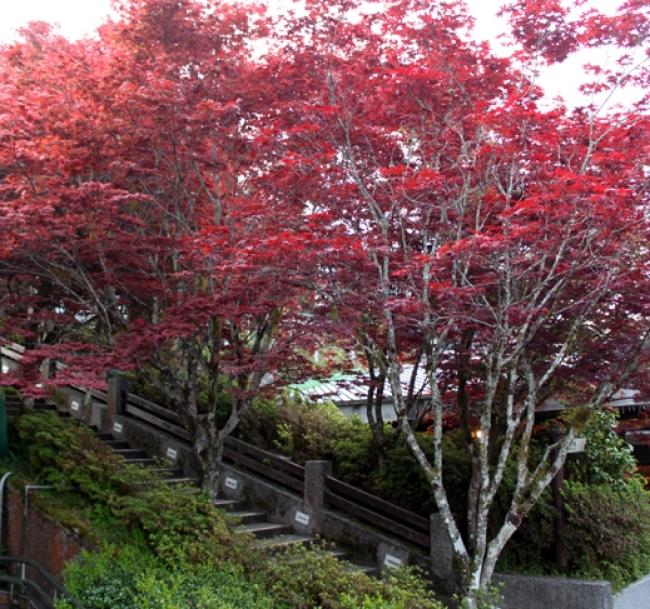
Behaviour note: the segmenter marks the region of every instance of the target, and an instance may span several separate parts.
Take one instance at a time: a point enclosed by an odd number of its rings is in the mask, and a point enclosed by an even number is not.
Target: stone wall
[[[585,580],[560,577],[544,577],[513,575],[496,575],[495,582],[501,584],[504,600],[503,609],[650,609],[650,575],[630,585],[617,594],[613,594],[611,584],[607,581]]]
[[[650,609],[650,574],[644,578],[630,585],[614,596],[613,605],[613,609]]]
[[[4,513],[5,523],[5,553],[12,556],[22,556],[40,563],[46,571],[56,575],[60,573],[67,562],[76,556],[82,549],[92,547],[83,540],[78,532],[66,528],[46,515],[30,500],[27,518],[25,522],[23,495],[17,490],[10,487],[7,494],[6,509]],[[26,523],[25,535],[23,540],[23,527]]]

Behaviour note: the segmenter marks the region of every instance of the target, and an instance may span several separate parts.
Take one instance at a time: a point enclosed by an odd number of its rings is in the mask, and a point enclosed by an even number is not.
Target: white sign
[[[399,558],[390,554],[386,554],[384,561],[384,566],[386,567],[393,568],[397,568],[401,566],[403,561]]]
[[[80,407],[80,402],[77,400],[72,400],[70,404],[70,410],[75,411],[79,411]]]
[[[123,429],[123,424],[119,423],[120,422],[115,422],[113,426],[113,430],[114,432],[119,434],[122,433]]]
[[[178,455],[177,451],[173,448],[169,447],[166,451],[166,456],[170,459],[172,460],[176,460]]]
[[[238,486],[238,481],[235,479],[230,477],[226,477],[225,480],[224,485],[225,483],[226,488],[233,490],[237,490]]]
[[[310,521],[310,516],[307,514],[303,512],[299,511],[297,511],[295,517],[295,522],[302,525],[307,526],[308,526]]]
[[[3,374],[5,374],[9,373],[10,369],[9,365],[7,362],[3,361],[1,366],[1,370]]]
[[[586,445],[586,438],[577,437],[573,439],[569,445],[568,453],[577,453],[584,452]]]

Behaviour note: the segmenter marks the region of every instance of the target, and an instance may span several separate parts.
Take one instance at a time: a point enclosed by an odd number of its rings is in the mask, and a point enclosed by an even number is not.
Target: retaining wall
[[[613,609],[613,601],[611,584],[606,581],[583,580],[558,577],[546,577],[511,575],[496,575],[494,579],[496,584],[502,584],[503,604],[503,609]]]
[[[33,495],[30,496],[30,504],[26,522],[25,539],[23,544],[24,505],[22,494],[16,489],[9,487],[7,495],[6,509],[4,513],[5,523],[5,554],[16,556],[22,556],[40,563],[45,570],[53,574],[59,574],[67,562],[76,556],[83,549],[88,549],[93,547],[83,540],[78,532],[64,527],[59,523],[44,514],[32,503]]]
[[[644,578],[633,583],[614,596],[613,603],[613,609],[650,609],[650,574]]]

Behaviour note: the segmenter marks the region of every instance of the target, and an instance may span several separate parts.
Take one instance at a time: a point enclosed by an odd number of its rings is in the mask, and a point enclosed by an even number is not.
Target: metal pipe
[[[4,549],[3,537],[2,534],[4,530],[4,496],[5,486],[8,479],[14,473],[10,472],[6,472],[0,480],[0,548]]]
[[[28,516],[29,510],[29,493],[33,491],[42,490],[50,490],[56,487],[49,485],[41,485],[27,484],[24,488],[24,502],[23,517],[21,537],[21,555],[25,557]],[[24,562],[21,566],[21,578],[25,580],[26,574],[26,565]]]

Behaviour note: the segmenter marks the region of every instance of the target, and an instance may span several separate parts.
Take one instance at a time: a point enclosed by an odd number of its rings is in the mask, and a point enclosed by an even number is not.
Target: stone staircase
[[[255,549],[271,554],[293,546],[313,544],[320,540],[315,536],[295,533],[290,525],[272,522],[267,513],[250,507],[240,501],[222,498],[214,499],[214,505],[240,521],[234,532],[251,533],[255,538]],[[160,460],[155,459],[144,450],[133,447],[126,441],[118,440],[108,433],[102,433],[95,430],[97,438],[119,455],[123,457],[127,463],[136,464],[150,468],[157,472],[164,483],[186,483],[198,486],[200,480],[184,476],[180,468],[168,465]],[[371,575],[377,574],[376,566],[355,562],[349,551],[338,547],[333,547],[322,551],[350,564],[350,568]]]
[[[96,436],[101,442],[112,450],[114,454],[121,456],[127,463],[141,466],[149,468],[158,474],[163,482],[169,484],[180,484],[184,483],[198,486],[199,480],[195,478],[184,476],[181,468],[169,465],[162,461],[153,457],[144,450],[132,446],[126,441],[116,439],[109,433],[102,433],[94,429]]]
[[[291,547],[312,545],[320,541],[318,536],[295,533],[291,525],[272,522],[267,513],[251,507],[240,501],[217,497],[214,501],[216,506],[239,520],[240,524],[235,527],[236,532],[252,534],[255,538],[255,548],[271,556],[275,553]],[[133,446],[127,441],[117,439],[110,433],[104,433],[91,426],[99,440],[116,454],[122,456],[127,463],[150,468],[160,475],[162,482],[170,484],[190,484],[198,487],[200,481],[196,478],[184,476],[182,469],[155,458],[144,450]],[[376,575],[378,571],[376,566],[355,561],[350,551],[336,546],[318,550],[345,562],[351,570],[363,572],[369,575]],[[34,410],[55,412],[61,418],[70,418],[70,413],[59,410],[55,404],[42,400],[37,400],[34,404]]]
[[[249,509],[244,502],[228,499],[215,499],[215,505],[229,514],[239,519],[241,523],[235,530],[252,534],[256,539],[254,544],[255,548],[267,554],[272,555],[277,552],[291,547],[315,544],[319,541],[318,537],[312,535],[296,534],[290,525],[269,522],[268,513]],[[376,566],[359,562],[355,560],[350,551],[336,546],[318,550],[321,552],[347,562],[350,569],[363,572],[369,575],[377,575]]]
[[[252,534],[256,539],[256,548],[272,551],[295,545],[310,544],[316,542],[317,538],[313,536],[294,534],[291,526],[270,522],[267,512],[252,510],[243,502],[224,498],[214,500],[215,505],[240,521],[240,525],[234,530]]]
[[[318,541],[317,536],[296,534],[290,525],[272,522],[266,512],[256,510],[239,501],[219,498],[214,500],[214,505],[239,520],[240,524],[235,527],[235,532],[252,534],[255,538],[255,548],[269,554],[297,545],[311,545]],[[170,483],[188,483],[198,486],[200,480],[183,476],[181,469],[171,466],[165,466],[164,462],[155,459],[144,450],[133,447],[126,441],[117,440],[111,434],[96,432],[98,439],[129,463],[149,467],[161,475],[163,482]],[[353,562],[349,552],[341,548],[334,547],[322,551],[350,563],[350,568],[369,574],[376,574],[376,566]]]

